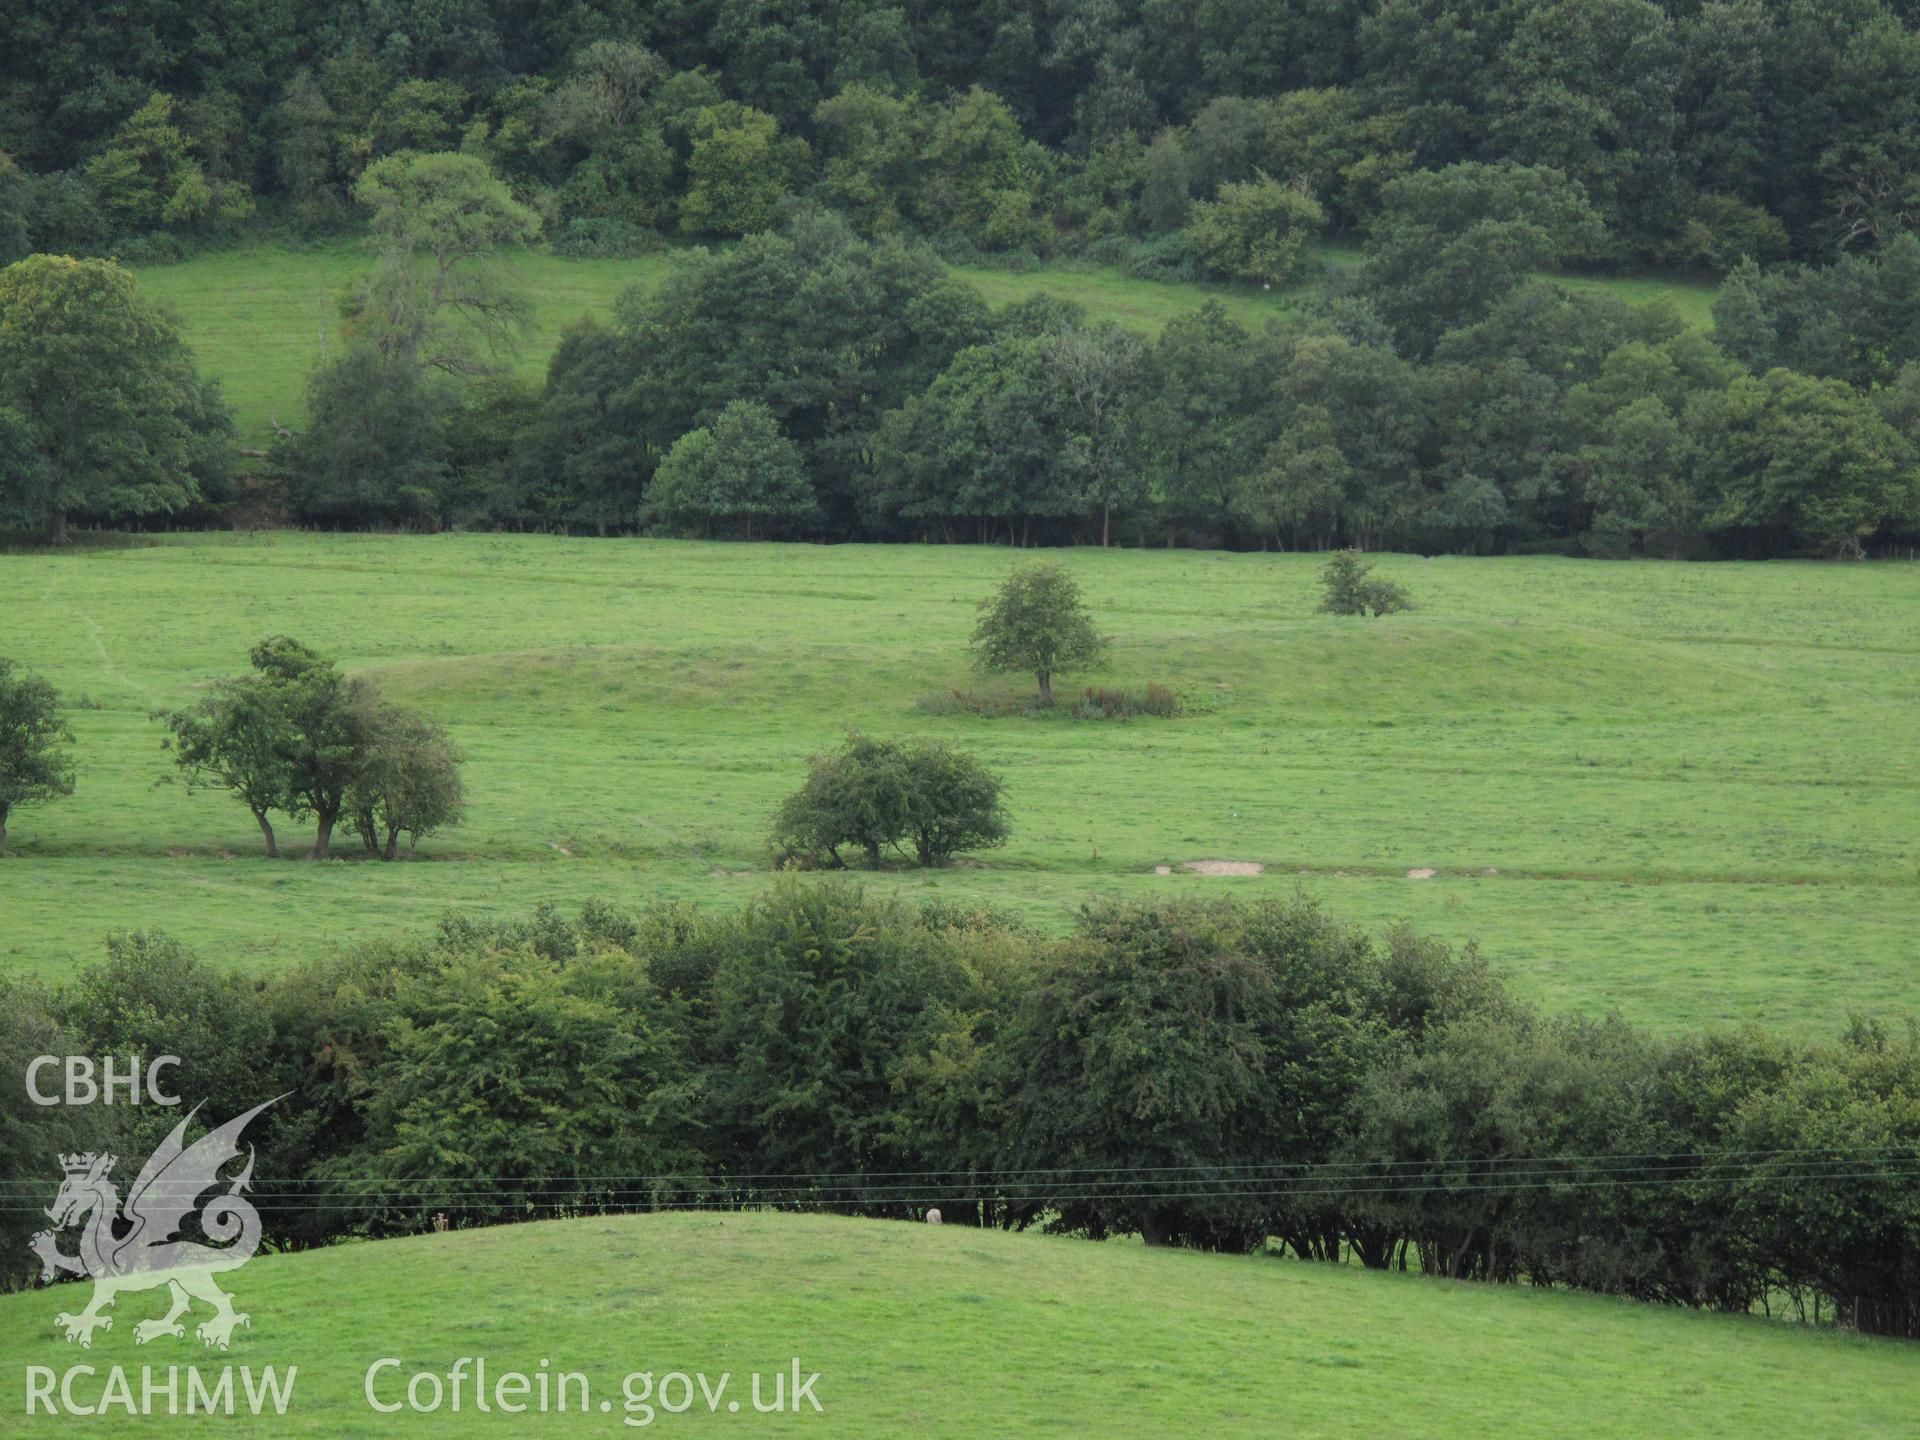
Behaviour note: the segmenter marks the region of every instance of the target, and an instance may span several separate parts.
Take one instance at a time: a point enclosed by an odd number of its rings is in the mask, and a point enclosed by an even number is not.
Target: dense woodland
[[[1920,1034],[1860,1023],[1830,1043],[1801,1043],[1757,1030],[1655,1036],[1623,1022],[1544,1016],[1516,1000],[1478,958],[1401,930],[1376,939],[1342,926],[1310,903],[1095,905],[1065,938],[1047,939],[1002,913],[869,900],[849,886],[784,887],[737,914],[664,906],[633,915],[602,905],[505,924],[452,915],[432,935],[364,946],[254,981],[209,968],[160,935],[121,935],[58,996],[0,981],[0,1060],[18,1070],[36,1053],[177,1054],[215,1116],[291,1092],[262,1122],[257,1201],[278,1244],[303,1246],[424,1229],[435,1212],[464,1225],[625,1210],[770,1207],[915,1218],[931,1204],[953,1221],[1240,1252],[1278,1246],[1302,1258],[1591,1291],[1738,1313],[1765,1308],[1884,1334],[1920,1335],[1920,1199],[1910,1181],[1920,1113]],[[17,1086],[0,1096],[0,1178],[39,1177],[55,1151],[107,1143],[139,1154],[178,1119],[152,1106],[34,1111]],[[26,1279],[31,1213],[5,1217],[0,1284]]]
[[[16,5],[0,18],[0,254],[111,255],[136,264],[247,236],[370,235],[378,258],[368,284],[342,300],[348,343],[314,376],[308,429],[236,464],[214,398],[196,378],[168,384],[178,402],[49,402],[75,372],[0,381],[0,503],[22,524],[221,523],[234,516],[326,526],[477,526],[764,537],[1559,550],[1604,554],[1859,554],[1920,530],[1920,36],[1911,5],[1882,3],[1446,3],[910,6],[362,4],[288,8],[236,1],[203,7]],[[1152,277],[1288,284],[1323,236],[1359,248],[1292,323],[1256,334],[1203,307],[1150,341],[1041,300],[993,316],[939,262],[1077,255]],[[582,255],[629,254],[697,240],[666,288],[568,336],[540,388],[505,379],[519,301],[497,258],[531,242]],[[1725,276],[1711,342],[1658,306],[1634,310],[1535,277],[1649,265]],[[114,423],[175,431],[174,448],[86,458],[73,433]],[[29,293],[0,316],[0,349],[44,356],[50,337]]]

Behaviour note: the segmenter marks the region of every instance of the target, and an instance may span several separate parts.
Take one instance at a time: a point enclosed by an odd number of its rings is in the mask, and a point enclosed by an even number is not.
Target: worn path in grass
[[[892,892],[998,902],[1057,927],[1090,895],[1314,893],[1360,923],[1403,921],[1483,948],[1532,997],[1659,1024],[1754,1020],[1831,1028],[1855,1008],[1885,1014],[1920,1002],[1920,837],[1912,822],[1920,749],[1920,566],[1613,563],[1550,559],[1382,558],[1421,608],[1380,622],[1317,616],[1315,557],[1154,551],[1058,552],[1083,582],[1115,650],[1104,671],[1061,684],[1173,685],[1191,706],[1178,720],[979,717],[937,703],[955,689],[1018,695],[1023,681],[981,681],[966,664],[975,601],[1021,557],[998,548],[780,546],[531,537],[330,537],[198,536],[141,548],[0,556],[0,651],[48,675],[76,707],[80,789],[70,801],[16,814],[0,879],[0,967],[57,976],[97,953],[110,927],[165,927],[221,963],[258,970],[373,931],[427,925],[448,906],[521,913],[543,899],[740,903],[770,883],[766,824],[811,753],[852,729],[937,735],[976,750],[1006,777],[1012,844],[943,872],[886,872],[870,882]],[[446,721],[468,751],[469,822],[402,864],[266,862],[242,806],[174,784],[149,709],[181,704],[271,632],[293,633]],[[1257,878],[1190,874],[1193,859],[1260,861]],[[307,827],[283,824],[292,851]]]

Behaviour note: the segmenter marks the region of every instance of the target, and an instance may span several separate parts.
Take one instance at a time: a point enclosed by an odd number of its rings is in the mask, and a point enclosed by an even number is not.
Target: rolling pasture
[[[1030,682],[973,675],[964,649],[978,599],[1021,555],[997,548],[825,547],[490,536],[393,537],[264,533],[0,556],[0,651],[49,676],[72,706],[80,785],[71,800],[16,815],[0,877],[0,968],[56,978],[97,954],[111,927],[166,928],[218,963],[256,971],[374,932],[425,926],[450,906],[515,915],[544,899],[740,903],[769,884],[768,818],[813,752],[850,730],[935,735],[975,749],[1004,776],[1015,833],[1009,845],[938,872],[888,870],[867,883],[903,893],[998,903],[1056,928],[1091,894],[1314,893],[1356,923],[1412,925],[1481,948],[1534,999],[1659,1025],[1756,1021],[1831,1031],[1850,1013],[1907,1010],[1920,992],[1920,837],[1911,820],[1920,758],[1920,567],[1382,557],[1421,608],[1379,621],[1316,615],[1318,556],[1151,551],[1064,551],[1115,647],[1104,671],[1060,684],[1171,685],[1189,708],[1175,720],[976,715],[940,702],[955,690],[1014,696]],[[444,720],[468,752],[469,820],[404,863],[265,861],[243,806],[178,784],[148,711],[187,702],[208,678],[243,669],[248,646],[274,632],[292,633]],[[1257,877],[1189,873],[1202,859],[1259,863]],[[305,827],[286,822],[282,844],[297,852]]]
[[[76,1387],[80,1404],[98,1397],[107,1366],[127,1366],[138,1397],[140,1365],[299,1367],[287,1415],[222,1419],[224,1430],[289,1437],[382,1434],[625,1434],[622,1382],[628,1373],[727,1373],[741,1413],[708,1416],[698,1388],[689,1414],[654,1412],[650,1428],[858,1436],[998,1436],[1067,1425],[1103,1436],[1521,1436],[1698,1437],[1817,1431],[1863,1437],[1909,1435],[1920,1360],[1914,1346],[1765,1321],[1667,1310],[1563,1292],[1463,1285],[1349,1268],[837,1217],[697,1212],[529,1224],[261,1257],[224,1280],[252,1321],[225,1354],[167,1337],[136,1348],[132,1324],[166,1304],[150,1292],[121,1300],[117,1325],[85,1353],[56,1337],[51,1315],[79,1294],[73,1287],[0,1297],[0,1405],[22,1417],[25,1366],[95,1365],[101,1375]],[[485,1356],[490,1377],[551,1366],[587,1376],[589,1409],[524,1417],[474,1411],[470,1363],[462,1413],[373,1415],[361,1393],[366,1367],[381,1356],[402,1362],[376,1376],[376,1394],[394,1404],[416,1370],[445,1376],[460,1357]],[[749,1376],[788,1369],[798,1356],[822,1413],[753,1416]],[[163,1414],[138,1422],[112,1412],[90,1423],[121,1433],[171,1434],[183,1421]],[[67,1433],[75,1418],[43,1415],[9,1422],[20,1435]]]

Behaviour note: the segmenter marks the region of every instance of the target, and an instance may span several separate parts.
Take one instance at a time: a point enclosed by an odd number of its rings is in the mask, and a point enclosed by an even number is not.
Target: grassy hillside
[[[145,291],[176,310],[204,368],[221,379],[247,444],[258,444],[271,434],[272,421],[293,426],[303,414],[306,377],[329,344],[337,344],[338,302],[349,283],[371,263],[365,250],[351,246],[298,250],[264,245],[211,254],[184,263],[140,268]],[[1295,312],[1314,290],[1317,279],[1291,291],[1264,292],[1247,286],[1171,284],[1134,279],[1108,267],[1050,266],[1020,273],[971,267],[957,271],[996,307],[1044,290],[1076,299],[1095,316],[1156,333],[1167,320],[1214,298],[1249,326]],[[607,316],[620,292],[630,285],[655,286],[674,262],[670,254],[631,260],[565,260],[542,251],[528,251],[514,261],[533,298],[534,326],[517,359],[523,373],[538,376],[564,327],[585,314]],[[1681,282],[1577,279],[1575,286],[1606,289],[1637,305],[1664,295],[1694,324],[1710,324],[1711,287]],[[1316,259],[1321,266],[1355,263],[1357,253],[1327,246]]]
[[[1914,1004],[1913,936],[1920,927],[1920,841],[1910,820],[1920,745],[1920,566],[1614,564],[1553,559],[1384,558],[1421,608],[1380,622],[1316,616],[1316,557],[1155,551],[1064,551],[1116,645],[1100,682],[1176,686],[1193,709],[1174,721],[983,718],[926,704],[957,689],[1017,694],[1021,681],[981,681],[966,664],[974,602],[1018,557],[999,548],[825,547],[481,536],[341,537],[271,534],[184,538],[143,548],[0,556],[4,649],[78,701],[79,793],[14,819],[15,860],[0,863],[0,966],[54,975],[95,954],[110,927],[166,927],[220,963],[258,969],[370,931],[423,926],[450,905],[521,914],[542,898],[740,902],[770,882],[766,822],[813,752],[849,729],[936,734],[977,750],[1005,776],[1015,832],[1011,845],[946,871],[883,873],[881,888],[1003,903],[1056,927],[1091,893],[1312,891],[1358,922],[1410,922],[1457,941],[1476,938],[1531,996],[1656,1024],[1751,1019],[1830,1028],[1854,1008],[1883,1012]],[[248,645],[273,631],[294,633],[447,721],[469,752],[470,821],[404,864],[266,862],[241,805],[174,784],[149,709],[187,702],[205,679],[242,668]],[[1260,862],[1264,875],[1229,879],[1181,869],[1205,858]]]
[[[149,1293],[121,1300],[115,1326],[84,1353],[55,1336],[51,1318],[80,1291],[0,1296],[0,1408],[24,1416],[24,1366],[131,1366],[173,1364],[299,1367],[286,1417],[223,1421],[223,1429],[280,1436],[354,1436],[379,1418],[383,1433],[619,1435],[626,1374],[729,1373],[743,1413],[688,1416],[656,1415],[664,1429],[697,1418],[726,1429],[848,1437],[1026,1435],[1071,1428],[1100,1436],[1402,1437],[1412,1403],[1420,1436],[1704,1437],[1813,1432],[1864,1437],[1910,1435],[1920,1348],[1759,1320],[1688,1314],[1569,1294],[1473,1286],[1331,1267],[829,1217],[686,1214],[577,1220],[432,1236],[256,1260],[224,1282],[253,1321],[225,1356],[176,1339],[135,1346],[132,1322],[166,1308]],[[416,1369],[445,1375],[457,1358],[483,1356],[490,1374],[538,1371],[542,1360],[587,1376],[589,1411],[526,1417],[463,1414],[371,1416],[361,1391],[367,1365],[384,1356],[403,1362],[378,1376],[375,1393],[390,1404]],[[789,1368],[797,1355],[823,1408],[777,1419],[751,1414],[748,1376]],[[99,1420],[119,1433],[171,1433],[178,1417]],[[11,1419],[9,1434],[66,1433],[74,1418]]]

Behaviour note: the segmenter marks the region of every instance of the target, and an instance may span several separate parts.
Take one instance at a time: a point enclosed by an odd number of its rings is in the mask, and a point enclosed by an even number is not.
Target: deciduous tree
[[[1696,475],[1704,503],[1703,525],[1738,541],[1811,549],[1830,555],[1860,556],[1862,539],[1887,521],[1912,519],[1920,510],[1920,474],[1913,446],[1878,414],[1870,398],[1837,380],[1817,379],[1774,368],[1761,377],[1736,379],[1726,390],[1703,395],[1687,412],[1687,427],[1696,452]]]
[[[1372,574],[1373,564],[1351,550],[1340,550],[1331,555],[1322,570],[1323,596],[1318,608],[1323,613],[1377,617],[1411,608],[1411,600],[1402,586]]]
[[[1051,705],[1053,675],[1094,665],[1104,656],[1108,644],[1095,628],[1077,581],[1062,565],[1046,562],[1016,570],[991,594],[979,602],[980,617],[971,642],[977,664],[988,671],[1029,673],[1036,677],[1041,703]]]
[[[12,660],[0,657],[0,857],[5,855],[9,815],[15,809],[46,803],[73,793],[73,770],[69,752],[72,741],[71,731],[59,714],[57,694],[44,678],[19,669]]]
[[[662,460],[647,491],[647,504],[671,527],[700,534],[736,534],[748,539],[802,529],[820,515],[797,447],[781,433],[769,409],[754,401],[733,401],[723,408],[710,426],[698,428],[680,437]]]
[[[201,382],[173,323],[142,298],[133,275],[112,262],[36,254],[0,272],[0,411],[11,412],[9,458],[0,475],[0,508],[44,522],[50,542],[65,543],[70,513],[108,519],[177,511],[201,498],[200,477],[209,455],[204,438],[231,430],[217,393]]]
[[[397,859],[400,836],[408,836],[409,853],[421,838],[460,823],[465,804],[460,768],[466,757],[440,724],[419,712],[395,705],[380,704],[367,719],[367,735],[346,799],[346,810],[352,818],[368,853],[390,862]]]
[[[930,739],[880,739],[855,732],[838,751],[811,756],[806,783],[784,802],[775,819],[772,846],[783,859],[843,865],[842,848],[857,848],[876,869],[887,849],[909,850],[920,866],[943,866],[958,852],[1002,845],[1010,830],[1001,807],[1001,782],[977,758]]]
[[[385,353],[407,362],[456,374],[470,374],[496,366],[527,321],[527,302],[505,266],[503,251],[531,241],[540,231],[538,214],[518,201],[480,158],[462,153],[406,153],[387,156],[368,167],[355,189],[355,198],[370,211],[369,229],[380,250],[380,261],[360,298],[357,325]]]
[[[1222,184],[1215,200],[1194,205],[1189,230],[1195,251],[1208,269],[1219,276],[1268,285],[1284,285],[1295,277],[1305,243],[1325,227],[1325,211],[1311,195],[1259,173],[1251,181]]]

